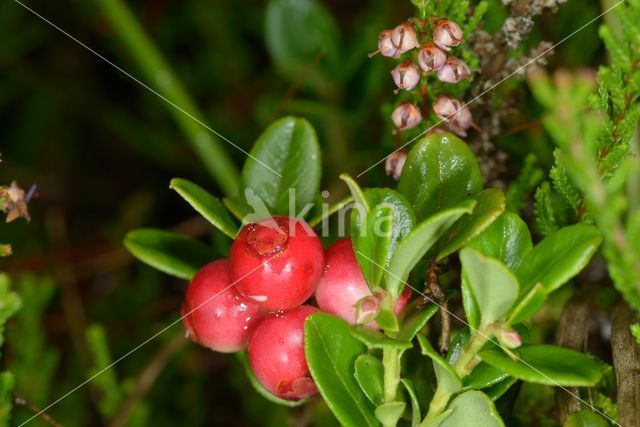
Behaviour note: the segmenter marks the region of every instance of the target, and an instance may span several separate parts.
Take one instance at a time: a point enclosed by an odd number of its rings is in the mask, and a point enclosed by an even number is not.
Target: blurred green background
[[[16,391],[36,405],[44,407],[176,319],[186,283],[161,274],[132,259],[121,245],[124,234],[136,226],[167,227],[214,243],[222,254],[229,242],[214,233],[167,185],[173,176],[185,177],[222,196],[227,191],[194,149],[196,132],[208,132],[197,124],[186,125],[172,106],[14,1],[0,2],[0,122],[1,182],[17,179],[24,188],[36,182],[39,194],[30,206],[33,221],[0,225],[1,239],[13,245],[14,256],[0,260],[0,269],[9,272],[26,305],[8,327],[3,362],[17,375]],[[324,154],[324,186],[336,200],[347,191],[336,182],[339,172],[358,173],[388,153],[392,143],[384,105],[393,99],[390,58],[368,59],[367,53],[376,50],[377,34],[414,14],[410,1],[365,0],[313,2],[309,0],[120,1],[30,1],[23,3],[156,91],[175,90],[178,81],[193,100],[195,106],[180,105],[247,152],[264,127],[284,113],[307,117],[318,131]],[[236,357],[211,352],[180,340],[183,330],[178,324],[47,411],[64,426],[102,426],[115,418],[127,425],[175,426],[336,425],[332,416],[321,402],[294,411],[273,406],[252,390]],[[598,1],[570,0],[556,14],[542,17],[524,49],[542,40],[558,41],[600,13]],[[606,59],[594,23],[560,46],[548,60],[550,69],[596,67]],[[175,75],[154,67],[154,56],[115,11],[125,4]],[[511,155],[507,175],[516,175],[525,149],[522,134],[501,135],[496,142]],[[542,164],[551,164],[550,145],[534,125],[526,137],[541,147],[538,151]],[[506,15],[500,1],[494,0],[484,27],[495,32]],[[390,185],[380,166],[363,178],[363,185]],[[214,137],[238,169],[245,154]],[[31,416],[29,409],[16,408],[14,426]],[[140,404],[122,415],[122,402],[130,402],[132,394]],[[30,425],[46,425],[40,419]]]

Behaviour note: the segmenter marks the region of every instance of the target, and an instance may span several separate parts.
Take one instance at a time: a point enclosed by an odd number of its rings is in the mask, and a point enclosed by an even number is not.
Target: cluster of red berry
[[[320,239],[304,221],[288,217],[277,216],[249,224],[242,229],[233,244],[228,260],[217,260],[203,267],[193,278],[188,288],[182,309],[183,321],[189,337],[198,344],[220,352],[236,352],[248,348],[249,362],[254,375],[265,388],[275,395],[288,400],[296,400],[316,394],[317,390],[307,366],[304,349],[304,322],[308,315],[318,311],[325,311],[341,317],[350,323],[366,323],[372,327],[377,327],[373,321],[376,297],[372,295],[358,265],[349,239],[340,240],[324,251]],[[396,304],[398,313],[407,304],[411,294],[407,290]],[[306,302],[315,294],[316,307]]]

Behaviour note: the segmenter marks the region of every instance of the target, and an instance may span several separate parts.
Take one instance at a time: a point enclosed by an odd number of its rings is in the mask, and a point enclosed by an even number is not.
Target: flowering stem
[[[400,381],[400,354],[398,349],[392,348],[384,348],[383,353],[384,379],[384,403],[394,402],[397,398],[397,391]],[[393,427],[397,424],[395,423],[388,425],[383,426],[385,427]]]
[[[474,333],[466,344],[460,356],[456,362],[454,368],[459,377],[463,378],[470,374],[480,361],[478,353],[489,339],[489,335],[490,331],[486,327],[481,329]]]

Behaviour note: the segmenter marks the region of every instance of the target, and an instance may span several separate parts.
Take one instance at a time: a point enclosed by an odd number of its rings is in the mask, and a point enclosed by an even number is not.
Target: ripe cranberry
[[[307,224],[297,219],[283,216],[276,216],[247,225],[241,231],[232,245],[230,256],[231,274],[237,289],[245,296],[257,302],[264,308],[270,310],[287,310],[298,306],[305,302],[313,293],[321,276],[324,263],[324,254],[321,241]]]
[[[356,303],[363,298],[372,296],[371,301],[375,304],[367,304],[365,310],[378,312],[379,308],[368,286],[357,262],[352,246],[351,238],[346,238],[338,241],[328,248],[326,252],[326,264],[324,272],[315,294],[318,307],[323,311],[339,316],[351,324],[356,324]],[[411,299],[411,291],[407,286],[397,301],[396,313],[400,313]],[[369,322],[368,327],[379,328],[375,322]]]
[[[311,377],[305,357],[304,342],[304,322],[308,315],[319,311],[316,307],[304,305],[285,312],[274,313],[263,319],[254,332],[249,343],[248,355],[252,370],[259,382],[272,393],[282,398],[290,400],[297,400],[317,394],[317,388]]]
[[[218,352],[234,352],[246,348],[249,335],[262,317],[262,312],[258,305],[240,295],[232,285],[230,277],[228,260],[217,260],[206,265],[196,274],[187,288],[185,300],[182,307],[183,322],[188,336],[195,342]]]

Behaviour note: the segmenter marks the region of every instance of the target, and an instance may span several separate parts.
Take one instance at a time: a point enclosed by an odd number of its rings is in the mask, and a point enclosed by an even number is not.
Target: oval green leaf
[[[251,188],[256,195],[262,200],[272,215],[281,214],[291,216],[290,205],[295,208],[295,215],[308,205],[313,203],[319,190],[321,174],[321,155],[316,134],[309,122],[304,119],[288,116],[277,121],[267,128],[255,143],[243,167],[241,175],[242,189]],[[293,195],[293,201],[288,199]]]
[[[524,258],[531,250],[533,246],[531,236],[528,228],[525,222],[516,214],[510,212],[506,212],[501,215],[485,230],[472,241],[467,246],[480,251],[483,255],[500,260],[512,271],[516,270]]]
[[[187,180],[179,178],[171,179],[170,188],[175,190],[181,196],[199,213],[213,225],[229,237],[234,239],[238,231],[238,227],[221,201],[199,186]]]
[[[418,142],[409,153],[397,189],[407,198],[414,208],[418,218],[423,219],[443,210],[454,206],[475,195],[482,190],[482,176],[475,157],[466,144],[451,133],[440,135],[429,135]]]
[[[410,272],[440,237],[444,235],[447,231],[460,217],[471,212],[476,202],[472,199],[467,199],[455,207],[447,209],[428,218],[416,226],[413,230],[405,239],[401,241],[391,259],[389,267],[386,271],[385,279],[388,293],[398,296],[400,291],[404,288],[404,284]]]
[[[521,295],[527,294],[538,282],[545,288],[548,294],[561,286],[583,269],[596,251],[602,240],[601,234],[594,226],[583,224],[578,224],[562,228],[544,239],[529,252],[516,272],[521,284]]]
[[[401,379],[401,383],[402,383],[409,397],[411,404],[412,414],[411,427],[417,427],[420,425],[421,417],[421,411],[419,401],[413,385],[411,381],[407,379]]]
[[[513,351],[519,360],[514,360],[499,349],[494,347],[483,351],[479,354],[482,360],[516,378],[530,382],[558,386],[593,386],[601,379],[601,370],[594,359],[584,354],[566,348],[549,345],[524,345],[520,348]]]
[[[190,280],[201,267],[212,260],[214,250],[205,244],[190,237],[158,229],[145,228],[131,231],[126,236],[124,242],[125,247],[137,258],[143,262],[167,274],[183,279]]]
[[[464,276],[468,281],[469,289],[480,312],[480,325],[488,325],[505,317],[516,301],[518,294],[518,282],[515,276],[508,270],[506,266],[496,259],[486,257],[476,250],[466,248],[459,252]]]
[[[379,349],[389,348],[402,349],[402,350],[411,348],[412,346],[411,341],[402,341],[393,339],[376,330],[366,326],[360,325],[355,325],[350,327],[351,334],[370,349],[380,348]]]
[[[479,235],[497,219],[505,211],[505,197],[501,190],[492,188],[493,189],[486,189],[473,197],[477,202],[473,212],[469,215],[463,217],[452,226],[443,242],[437,246],[441,246],[437,258],[439,260],[458,250],[466,245]]]
[[[383,385],[384,368],[381,361],[377,358],[367,354],[359,355],[355,362],[355,377],[362,390],[367,397],[376,407],[383,403],[384,383]]]
[[[480,391],[468,391],[459,395],[450,402],[447,409],[452,411],[439,425],[439,427],[452,427],[471,426],[494,427],[504,427],[504,423],[490,398]]]
[[[403,312],[400,321],[400,330],[399,339],[403,341],[411,341],[416,335],[427,323],[440,307],[435,304],[430,304],[427,306],[418,307],[418,300],[411,303]]]
[[[375,426],[379,425],[374,413],[375,408],[363,392],[353,374],[355,361],[358,357],[366,352],[366,347],[358,340],[351,335],[348,323],[338,317],[323,313],[316,313],[309,316],[305,323],[305,352],[308,365],[313,378],[322,396],[340,423],[348,427]]]

